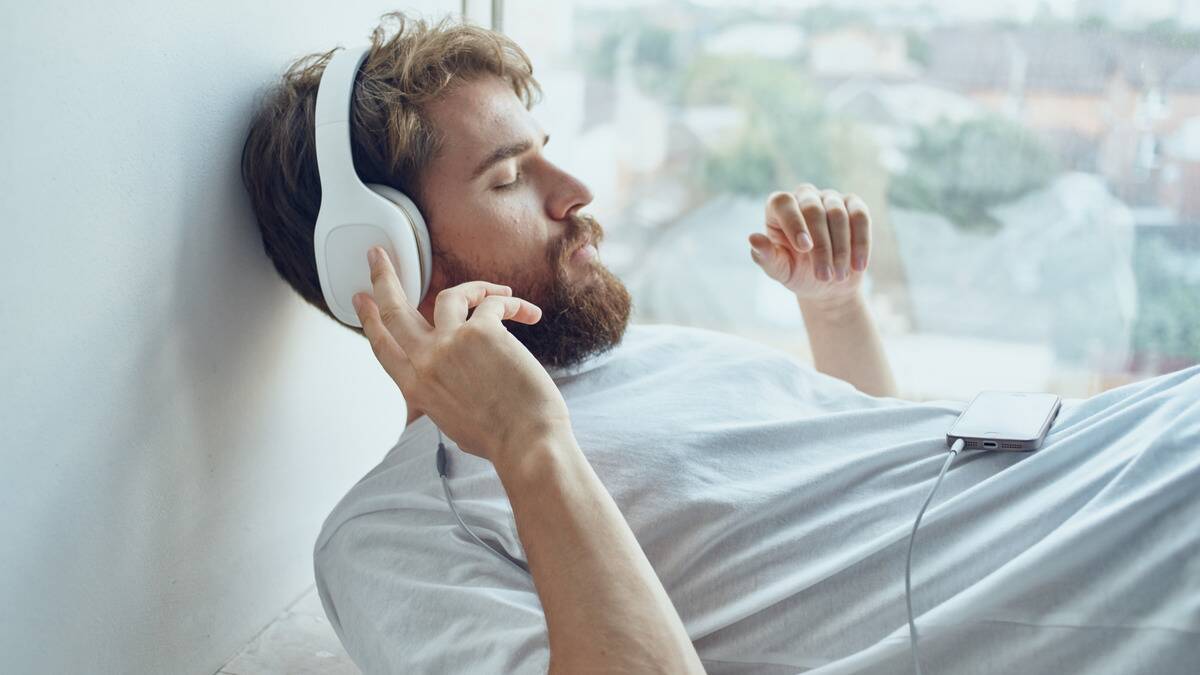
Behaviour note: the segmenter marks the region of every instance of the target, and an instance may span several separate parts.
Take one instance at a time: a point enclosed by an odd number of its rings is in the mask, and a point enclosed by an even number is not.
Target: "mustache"
[[[568,235],[564,237],[564,243],[559,253],[559,258],[568,256],[584,243],[589,242],[596,246],[604,239],[604,231],[596,219],[589,214],[578,213],[568,216]]]

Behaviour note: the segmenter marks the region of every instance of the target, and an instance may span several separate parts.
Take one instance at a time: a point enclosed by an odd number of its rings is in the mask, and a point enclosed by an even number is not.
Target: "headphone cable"
[[[922,675],[918,657],[918,635],[913,614],[911,598],[911,571],[912,551],[916,533],[924,513],[941,483],[947,471],[954,459],[964,447],[964,442],[960,437],[953,444],[934,485],[921,508],[914,523],[910,537],[908,548],[905,571],[905,590],[908,622],[910,635],[911,652],[915,675]]]
[[[437,468],[444,490],[446,501],[458,523],[462,528],[474,541],[494,555],[507,563],[512,565],[526,575],[530,574],[527,564],[511,556],[495,547],[484,542],[464,521],[455,506],[448,482],[448,462],[440,428],[437,428],[439,438],[437,454]]]

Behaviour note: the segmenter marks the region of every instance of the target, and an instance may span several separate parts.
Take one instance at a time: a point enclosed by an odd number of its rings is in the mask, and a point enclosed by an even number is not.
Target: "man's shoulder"
[[[404,516],[391,521],[398,523],[414,520],[416,512],[428,510],[425,499],[432,491],[432,482],[437,479],[432,451],[436,446],[435,429],[423,415],[408,426],[382,460],[365,473],[337,502],[326,517],[314,545],[314,551],[319,551],[329,543],[343,526],[363,515],[382,512]]]

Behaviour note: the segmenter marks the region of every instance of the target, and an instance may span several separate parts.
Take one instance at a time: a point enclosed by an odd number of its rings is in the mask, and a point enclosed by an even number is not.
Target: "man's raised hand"
[[[866,204],[858,196],[829,189],[819,190],[813,184],[801,184],[794,192],[774,192],[766,201],[765,233],[749,234],[752,259],[771,277],[795,293],[802,300],[835,300],[856,294],[869,261],[871,242],[871,220]]]

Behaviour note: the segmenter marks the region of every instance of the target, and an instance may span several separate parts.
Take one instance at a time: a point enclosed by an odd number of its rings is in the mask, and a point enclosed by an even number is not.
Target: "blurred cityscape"
[[[868,291],[904,396],[916,398],[966,398],[984,388],[1046,390],[1077,397],[1200,362],[1200,0],[1088,0],[992,5],[874,2],[805,3],[591,0],[550,4],[510,0],[505,9],[507,30],[529,53],[546,96],[533,111],[554,139],[546,154],[586,181],[597,197],[591,208],[608,232],[600,257],[627,283],[635,299],[635,321],[695,325],[746,335],[808,358],[803,325],[793,297],[750,262],[747,234],[762,230],[765,195],[806,182],[862,195],[872,210],[874,234]]]

